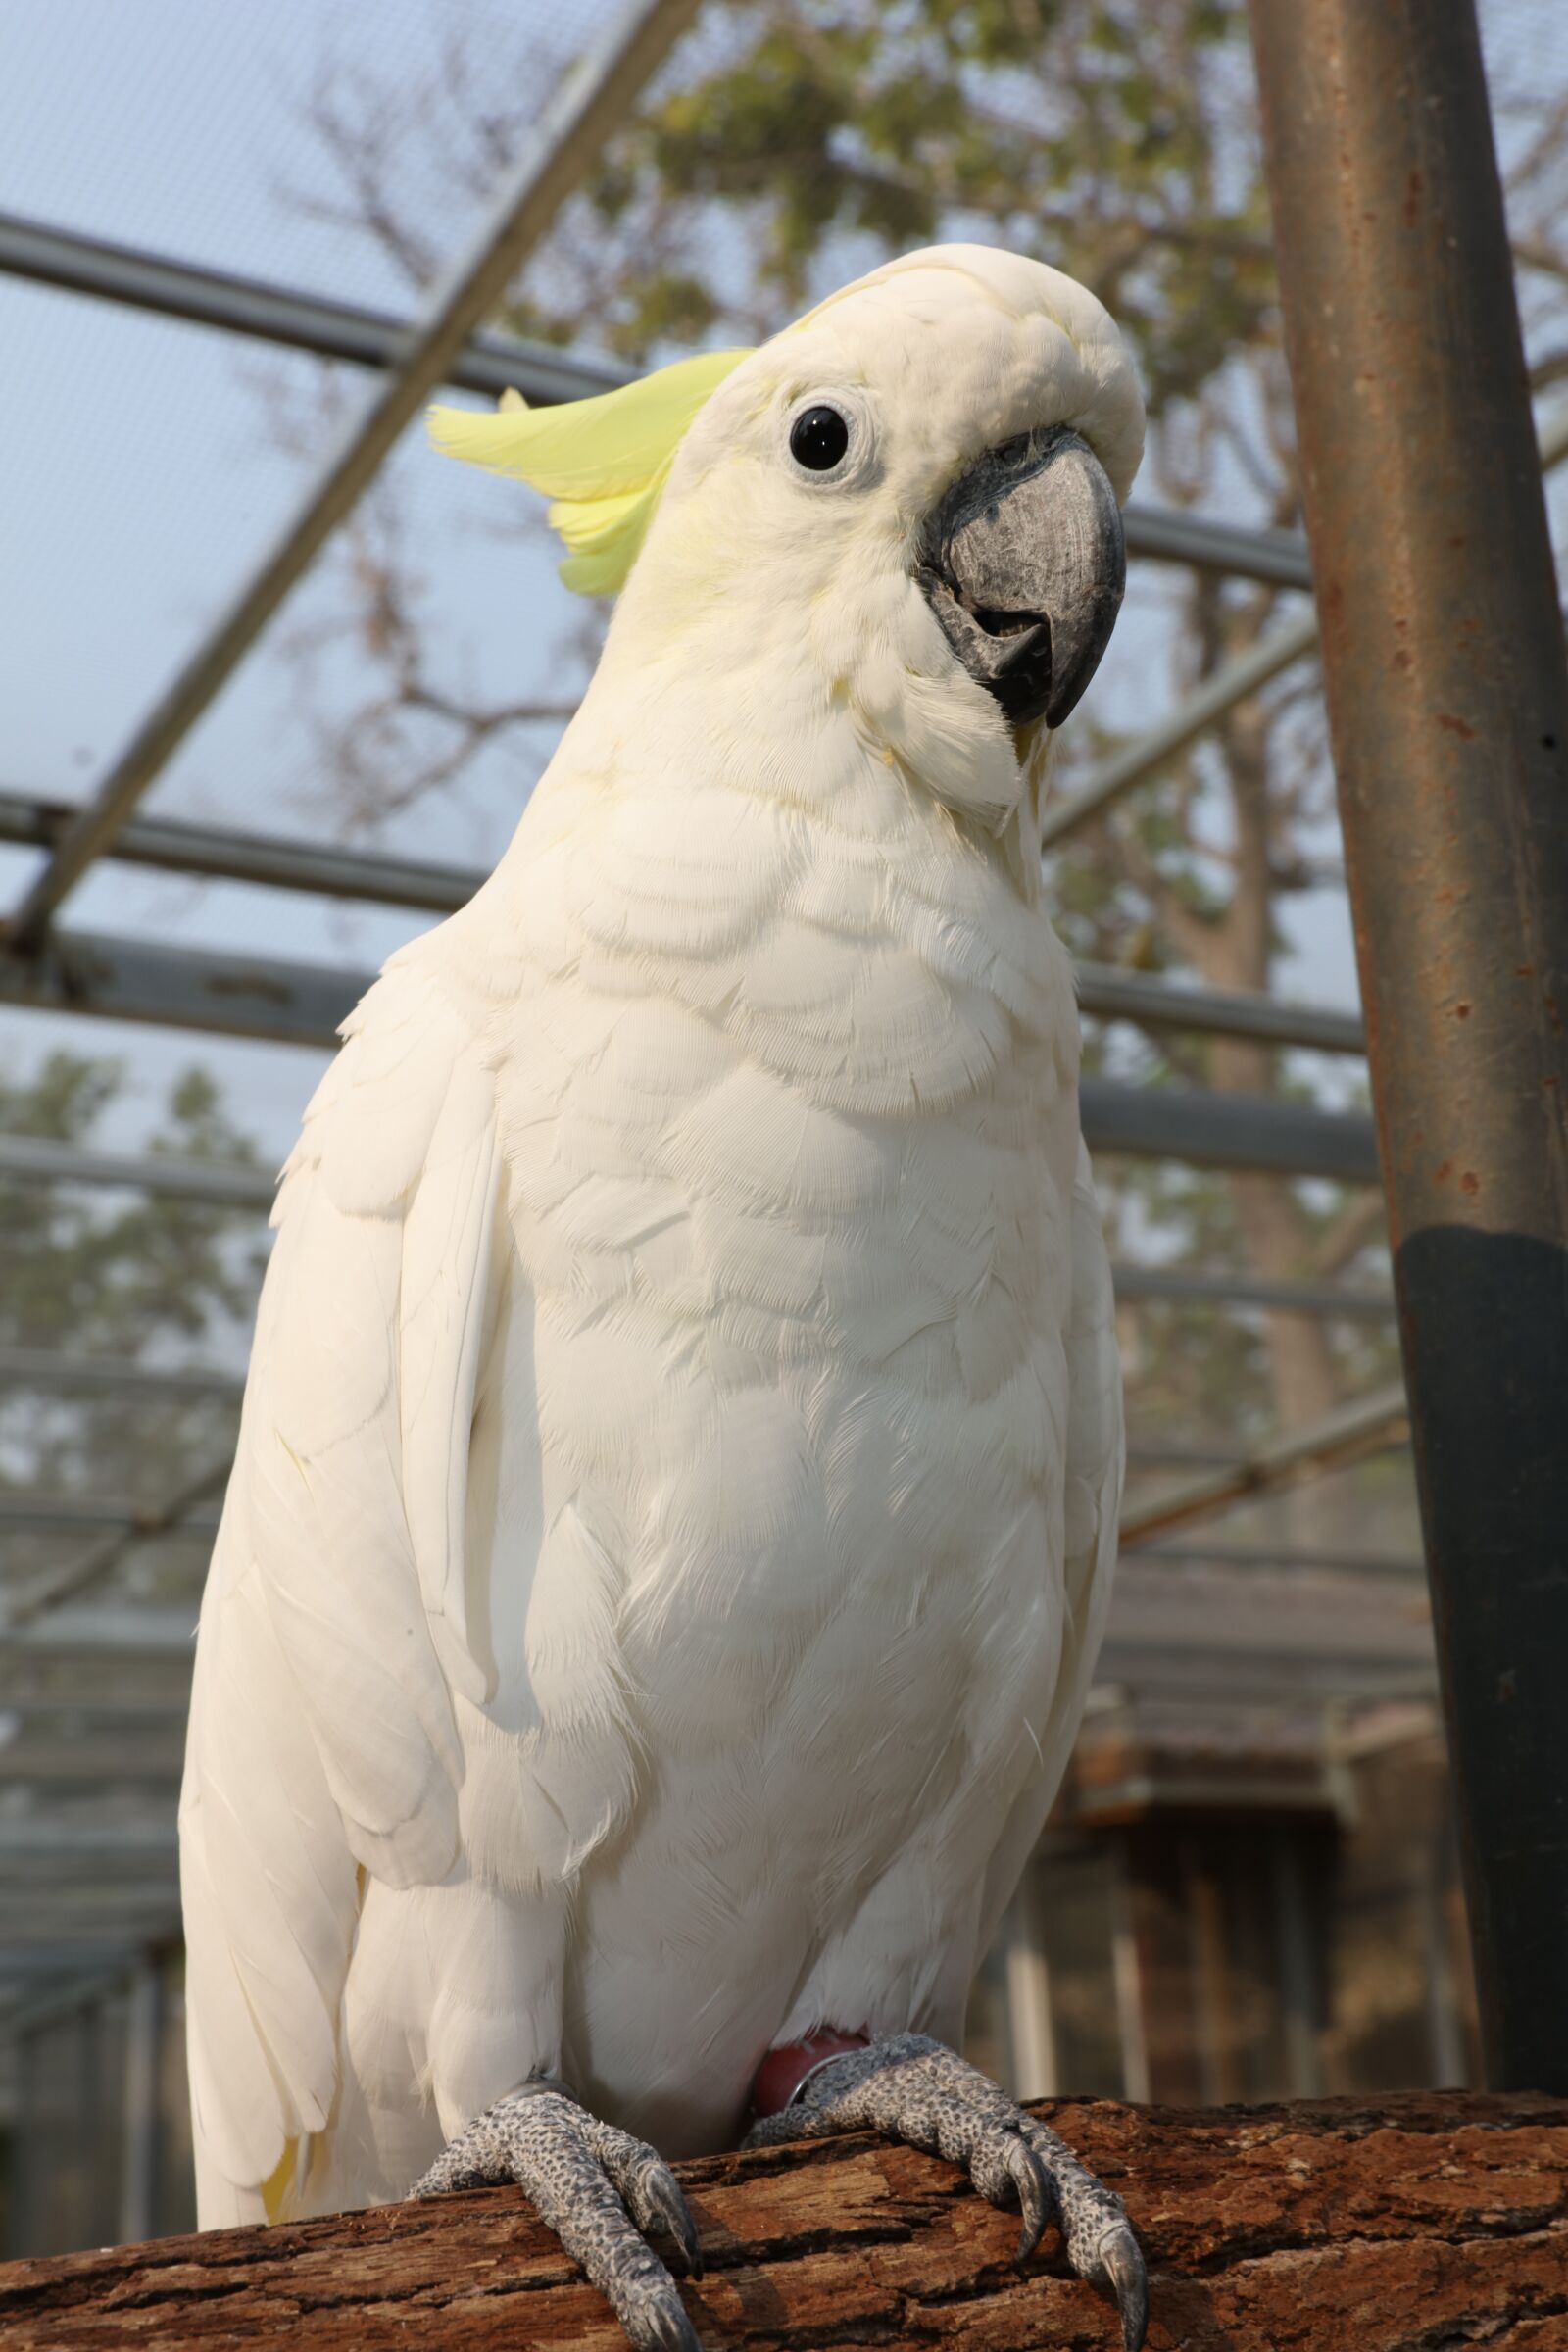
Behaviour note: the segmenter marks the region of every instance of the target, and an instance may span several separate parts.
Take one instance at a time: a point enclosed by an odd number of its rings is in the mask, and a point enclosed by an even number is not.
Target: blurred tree
[[[707,13],[514,292],[498,325],[644,364],[697,344],[759,340],[819,294],[891,252],[951,236],[1005,243],[1066,269],[1101,294],[1138,349],[1153,423],[1143,494],[1288,529],[1300,517],[1243,0],[762,0]],[[1289,905],[1342,880],[1317,683],[1308,664],[1232,711],[1199,746],[1053,858],[1048,891],[1059,927],[1078,955],[1153,970],[1184,968],[1218,988],[1267,990],[1285,943]],[[452,31],[440,72],[417,92],[342,63],[322,68],[305,104],[326,178],[292,198],[368,239],[415,283],[434,268],[427,191],[471,203],[537,112],[544,63],[536,41],[499,49],[495,24],[468,19]],[[1393,1331],[1276,1313],[1246,1318],[1161,1303],[1127,1311],[1126,1356],[1136,1423],[1144,1433],[1241,1436],[1265,1424],[1307,1422],[1395,1365]],[[346,539],[346,612],[386,687],[332,734],[332,761],[361,814],[445,783],[510,716],[458,691],[388,497]],[[1259,1177],[1105,1165],[1102,1187],[1119,1247],[1274,1278],[1367,1274],[1385,1262],[1378,1198]],[[1141,584],[1142,626],[1158,632],[1172,695],[1188,690],[1275,626],[1280,591],[1174,568]],[[1088,1059],[1134,1082],[1357,1099],[1354,1085],[1302,1057],[1240,1042],[1141,1038],[1092,1035]],[[1562,96],[1536,108],[1510,154],[1519,248],[1548,332],[1568,310],[1568,191]],[[1056,782],[1067,791],[1105,745],[1114,710],[1103,688],[1058,749]],[[1343,1529],[1343,1509],[1327,1488],[1291,1504],[1296,1532],[1318,1541]],[[1547,352],[1539,380],[1568,368]]]
[[[239,1369],[266,1250],[257,1215],[148,1194],[126,1198],[82,1186],[32,1184],[0,1178],[0,1347],[168,1365],[190,1361]],[[237,1409],[227,1397],[170,1398],[129,1390],[108,1393],[0,1389],[0,1492],[160,1502],[205,1462],[221,1462],[232,1444]],[[124,1076],[117,1063],[57,1051],[26,1079],[0,1074],[0,1129],[90,1147],[121,1098]],[[253,1150],[232,1126],[210,1076],[193,1067],[175,1083],[148,1150],[186,1158],[254,1165]],[[196,1591],[205,1560],[199,1545],[175,1537],[141,1549],[126,1566],[125,1581],[139,1591]],[[25,1589],[37,1574],[76,1556],[92,1538],[24,1532],[7,1535],[1,1594]]]

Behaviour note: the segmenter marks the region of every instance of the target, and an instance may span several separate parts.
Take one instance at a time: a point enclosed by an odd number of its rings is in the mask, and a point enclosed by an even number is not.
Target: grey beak
[[[1117,617],[1125,583],[1125,547],[1120,514],[1108,478],[1086,441],[1063,426],[1043,435],[1022,437],[987,453],[949,491],[927,525],[924,557],[915,574],[950,644],[971,678],[994,696],[1010,721],[1021,724],[1043,716],[1054,729],[1072,711],[1099,664]]]

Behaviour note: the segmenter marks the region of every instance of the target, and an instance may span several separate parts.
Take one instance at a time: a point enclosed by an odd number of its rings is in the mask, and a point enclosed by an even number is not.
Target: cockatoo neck
[[[674,761],[755,793],[825,805],[868,766],[893,772],[907,791],[941,804],[990,835],[1001,835],[1025,799],[1027,762],[1002,711],[963,674],[913,583],[902,568],[871,566],[859,581],[821,583],[806,598],[782,583],[768,593],[765,564],[753,574],[714,583],[639,567],[622,598],[573,734],[590,758],[612,727],[618,743],[659,767]]]

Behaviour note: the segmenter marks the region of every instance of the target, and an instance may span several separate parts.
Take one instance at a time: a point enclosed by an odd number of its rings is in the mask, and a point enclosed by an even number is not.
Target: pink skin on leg
[[[787,2108],[808,2073],[825,2059],[869,2044],[869,2035],[864,2030],[847,2033],[825,2028],[807,2039],[772,2049],[760,2064],[753,2083],[751,2102],[752,2121],[760,2121]]]

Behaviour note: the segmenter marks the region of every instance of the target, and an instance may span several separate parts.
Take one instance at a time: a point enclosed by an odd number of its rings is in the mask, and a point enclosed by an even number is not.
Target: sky
[[[0,786],[51,796],[85,795],[163,683],[280,527],[307,481],[310,466],[270,445],[262,380],[311,411],[322,398],[317,365],[190,327],[0,278],[1,403],[10,462],[0,471]],[[561,12],[478,0],[0,0],[0,209],[276,281],[400,309],[408,298],[387,265],[363,241],[280,199],[281,187],[322,190],[326,182],[300,105],[328,60],[416,74],[454,12],[484,27],[535,23],[546,44],[560,40]],[[471,678],[508,697],[551,692],[570,606],[542,548],[497,531],[503,502],[527,496],[435,459],[416,428],[396,455],[421,568],[447,644]],[[196,815],[247,829],[320,835],[339,831],[309,724],[275,651],[278,633],[321,632],[334,608],[320,570],[307,581],[143,805],[148,813]],[[100,865],[69,902],[69,925],[368,969],[417,927],[416,917]],[[20,1075],[55,1043],[122,1056],[132,1077],[112,1140],[129,1144],[147,1131],[173,1073],[198,1058],[219,1072],[239,1118],[274,1161],[286,1152],[323,1054],[0,1009],[0,1066]],[[405,856],[482,865],[504,846],[551,738],[546,730],[481,760],[462,792],[390,822],[375,845]],[[1093,692],[1102,718],[1122,728],[1150,722],[1169,699],[1157,660],[1159,606],[1175,582],[1154,567],[1135,566],[1123,626]],[[1328,1003],[1354,1003],[1353,964],[1343,902],[1327,892],[1301,907],[1282,989]],[[1526,54],[1550,18],[1519,0],[1500,12],[1509,42]],[[466,228],[457,207],[432,187],[421,218],[443,247]],[[323,656],[326,699],[351,697],[360,678],[352,651]],[[0,848],[0,902],[17,896],[36,858]],[[336,371],[341,397],[362,400],[369,387],[355,369]],[[605,10],[577,7],[569,19],[577,37]]]

